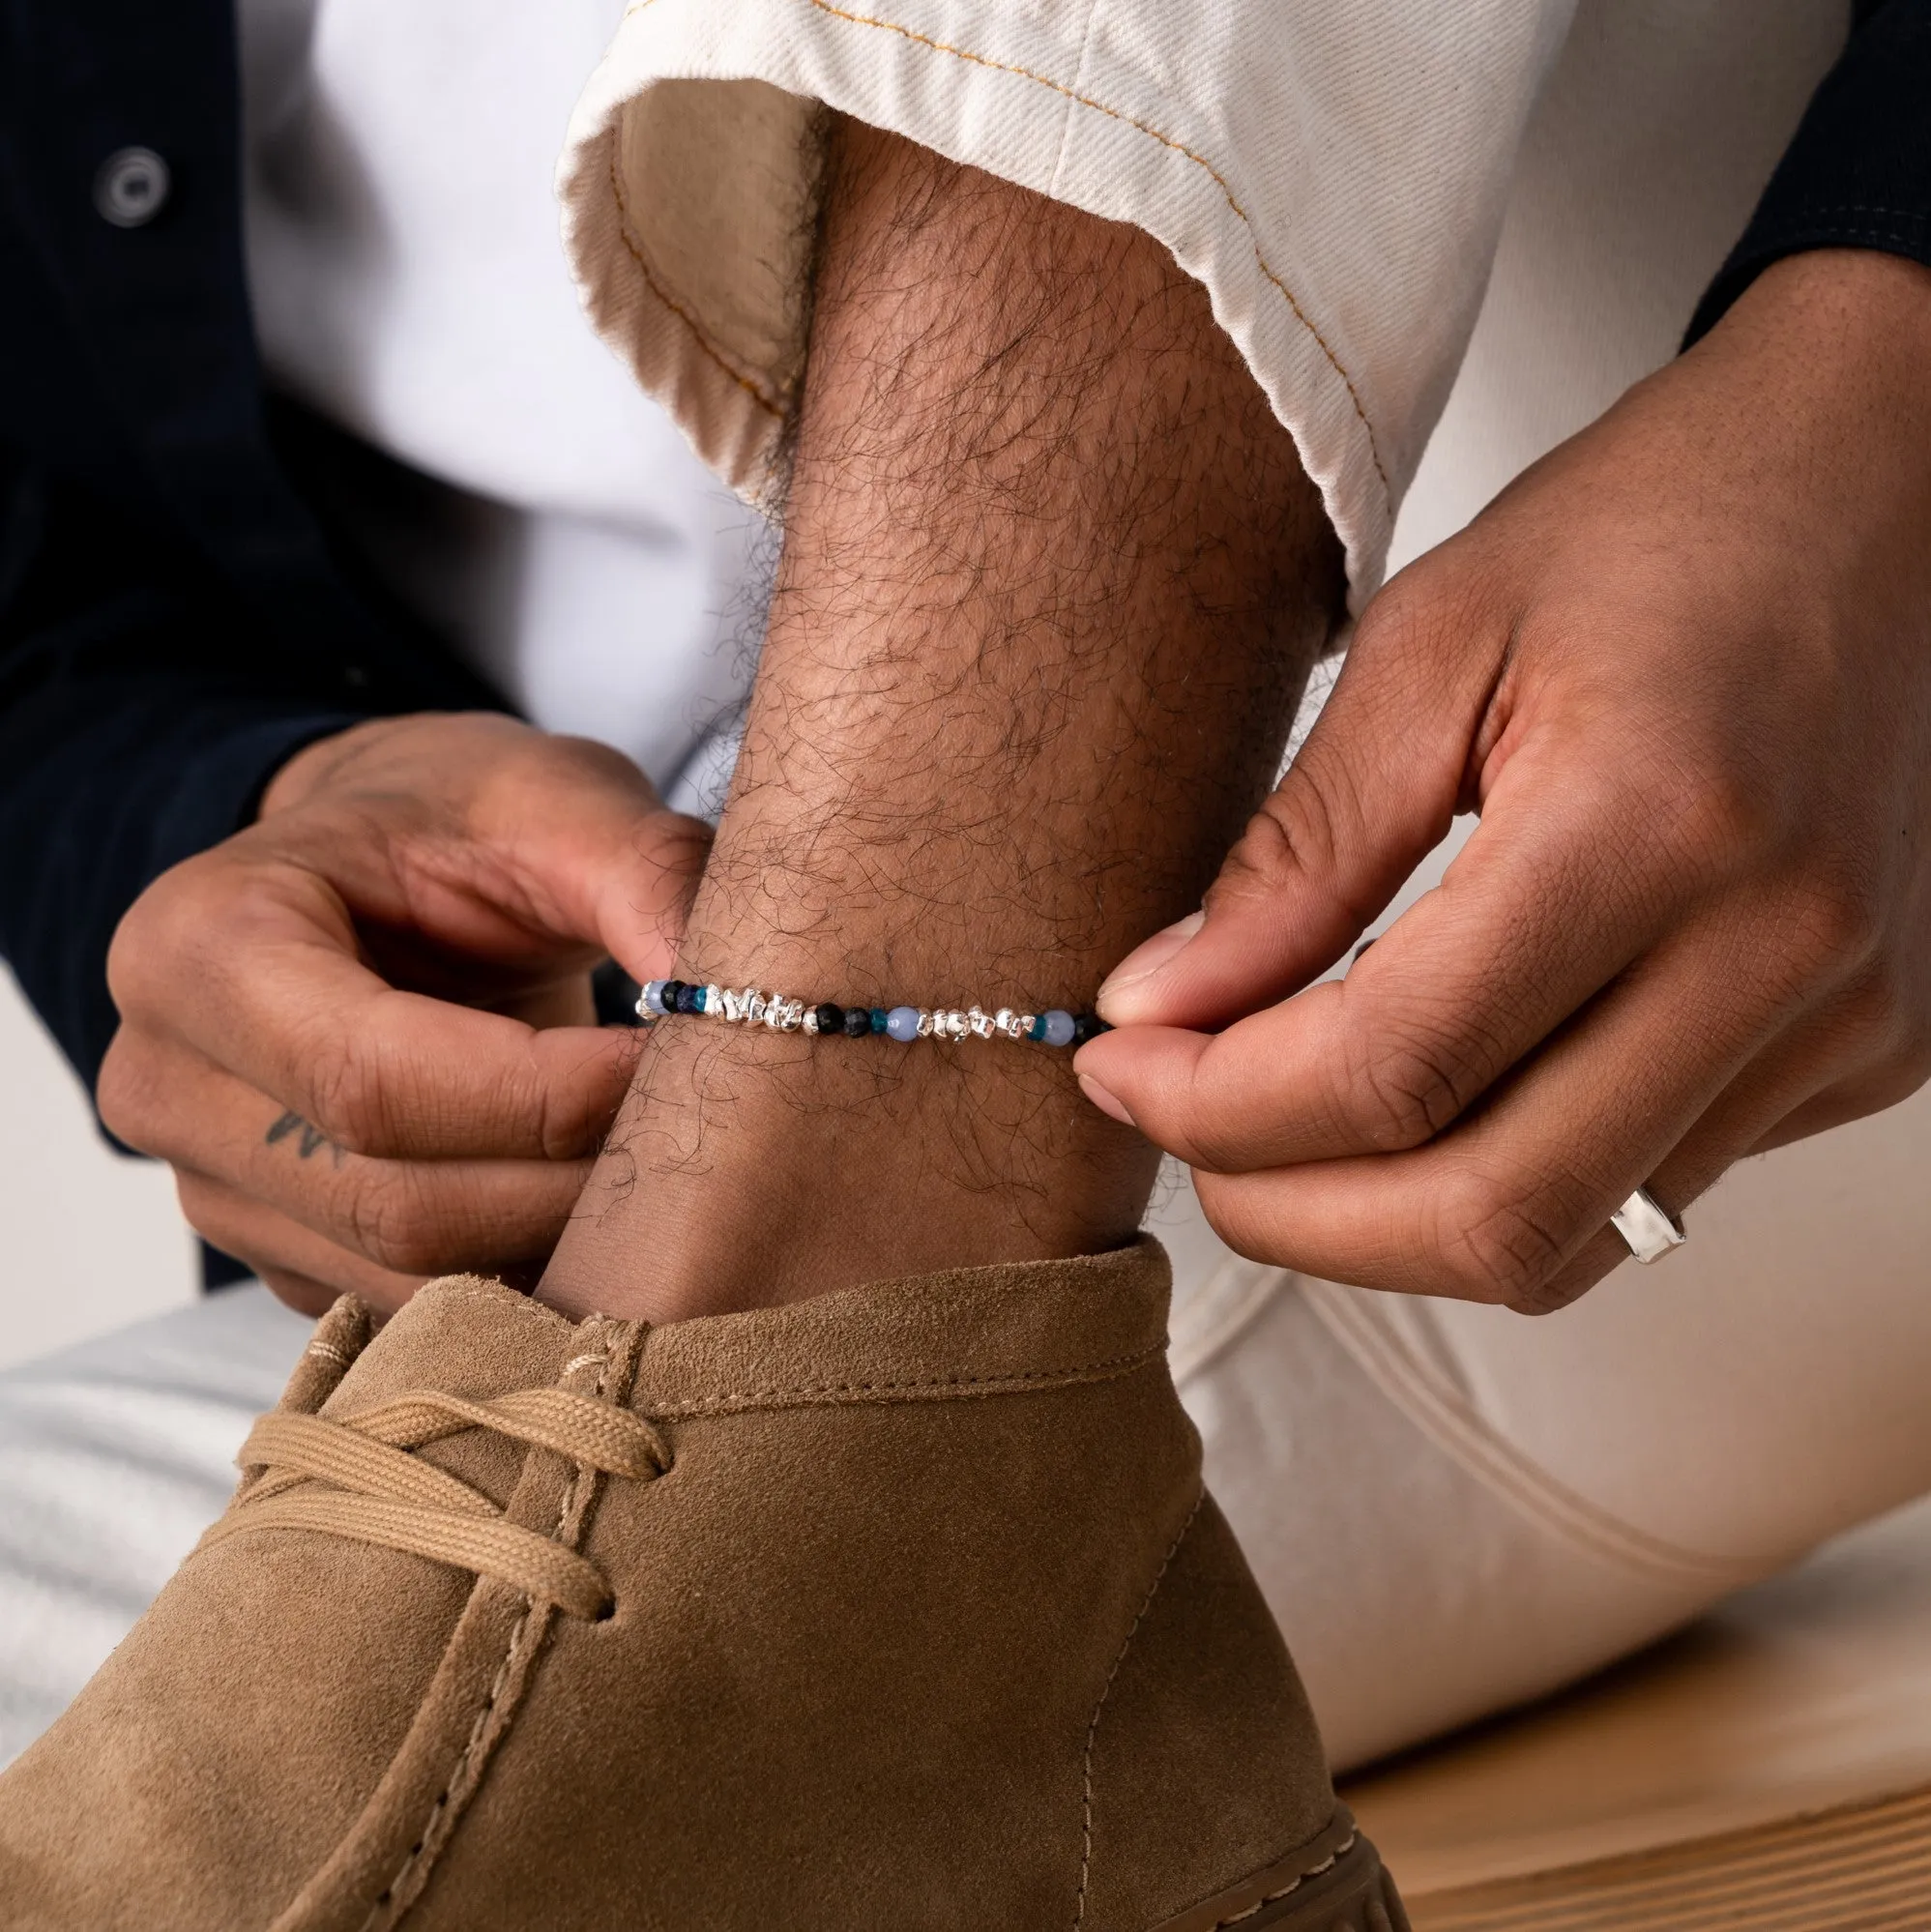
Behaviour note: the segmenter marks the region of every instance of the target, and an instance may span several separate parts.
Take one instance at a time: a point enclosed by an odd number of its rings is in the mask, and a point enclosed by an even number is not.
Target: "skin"
[[[1520,479],[1465,532],[1400,574],[1367,611],[1333,696],[1299,760],[1235,849],[1197,919],[1150,942],[1114,973],[1100,1010],[1123,1029],[1085,1047],[1077,1063],[1088,1098],[1192,1164],[1208,1216],[1241,1252],[1334,1279],[1545,1310],[1565,1304],[1627,1256],[1607,1216],[1641,1183],[1679,1212],[1739,1158],[1892,1104],[1931,1072],[1931,272],[1887,255],[1833,250],[1796,257],[1767,272],[1711,335]],[[1347,951],[1460,809],[1482,820],[1444,879],[1336,982],[1308,983]]]
[[[164,874],[126,916],[109,956],[109,983],[123,1018],[98,1086],[102,1119],[125,1142],[172,1162],[187,1218],[218,1246],[249,1262],[291,1304],[317,1312],[345,1290],[393,1309],[429,1274],[470,1266],[537,1273],[565,1224],[636,1064],[634,1037],[593,1025],[587,968],[608,952],[640,976],[663,972],[710,837],[706,827],[665,810],[634,766],[603,747],[488,716],[433,716],[367,723],[304,749],[276,776],[253,827]]]
[[[1339,561],[1311,484],[1197,287],[1144,234],[1084,216],[852,123],[835,133],[783,554],[741,761],[679,955],[678,977],[869,1005],[1088,1007],[1106,968],[1135,937],[1194,902],[1271,781],[1302,685],[1340,603]],[[947,1267],[1093,1252],[1132,1239],[1156,1173],[1154,1150],[1080,1099],[1066,1052],[1002,1041],[826,1040],[686,1017],[655,1028],[631,1096],[539,1291],[563,1307],[672,1321]]]

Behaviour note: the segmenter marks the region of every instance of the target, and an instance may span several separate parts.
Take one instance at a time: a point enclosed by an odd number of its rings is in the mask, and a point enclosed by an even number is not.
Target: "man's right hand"
[[[313,1313],[345,1289],[393,1310],[429,1274],[470,1268],[534,1274],[563,1229],[635,1065],[635,1036],[595,1026],[587,972],[606,952],[640,980],[665,973],[709,844],[707,828],[663,806],[642,774],[618,753],[587,741],[548,736],[503,717],[428,715],[366,723],[305,748],[275,776],[255,825],[161,875],[125,916],[110,952],[107,976],[122,1020],[98,1086],[102,1118],[126,1143],[171,1162],[187,1219],[214,1244],[249,1264],[285,1302]]]

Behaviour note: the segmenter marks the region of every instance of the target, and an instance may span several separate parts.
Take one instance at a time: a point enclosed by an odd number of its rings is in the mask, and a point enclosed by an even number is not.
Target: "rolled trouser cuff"
[[[1178,8],[1169,0],[1095,0],[1088,8],[901,0],[881,14],[816,0],[644,0],[631,8],[576,109],[560,171],[567,244],[594,323],[734,489],[769,507],[802,374],[825,106],[1160,240],[1197,279],[1296,443],[1346,550],[1355,605],[1379,583],[1395,511],[1445,397],[1479,306],[1522,128],[1567,23],[1571,0],[1486,0],[1444,14],[1424,0],[1280,9],[1263,0]]]

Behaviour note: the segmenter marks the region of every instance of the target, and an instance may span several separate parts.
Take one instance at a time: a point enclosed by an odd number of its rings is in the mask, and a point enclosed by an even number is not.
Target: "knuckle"
[[[365,1169],[347,1194],[342,1213],[349,1244],[377,1264],[396,1273],[433,1273],[449,1252],[449,1233],[426,1179],[407,1165]]]
[[[1652,794],[1653,807],[1669,829],[1675,844],[1721,874],[1746,868],[1775,843],[1782,830],[1782,814],[1772,802],[1757,773],[1712,757]]]
[[[202,927],[197,888],[207,869],[204,856],[196,855],[162,873],[141,893],[119,921],[110,942],[105,969],[110,995],[122,1013],[137,1010],[150,1002],[165,981],[167,966],[193,943]]]
[[[1913,1059],[1922,1054],[1931,1036],[1931,1013],[1925,1010],[1912,974],[1894,953],[1880,950],[1853,977],[1845,1003],[1849,1049],[1857,1056],[1873,1059]]]
[[[1566,1245],[1552,1201],[1471,1170],[1446,1194],[1437,1246],[1452,1293],[1462,1300],[1535,1306],[1565,1262]]]
[[[378,1059],[363,1035],[354,1030],[332,1029],[304,1042],[303,1055],[308,1112],[314,1125],[349,1154],[375,1155],[387,1147],[390,1129]]]
[[[226,1253],[245,1261],[249,1259],[230,1200],[222,1189],[190,1171],[174,1169],[176,1196],[183,1217],[197,1234]]]
[[[1246,1260],[1272,1266],[1292,1266],[1258,1190],[1252,1186],[1228,1186],[1211,1175],[1195,1173],[1195,1189],[1205,1217],[1220,1239],[1233,1251]]]
[[[1471,1014],[1415,1011],[1404,1014],[1380,1013],[1345,1029],[1341,1051],[1329,1060],[1330,1106],[1338,1122],[1376,1152],[1399,1152],[1420,1146],[1446,1130],[1481,1093],[1507,1058],[1498,1041],[1467,1031],[1476,1024]]]
[[[1271,897],[1291,881],[1330,871],[1338,843],[1335,824],[1326,799],[1312,785],[1289,783],[1275,790],[1251,817],[1206,898],[1210,912],[1229,898]]]
[[[1813,972],[1865,972],[1873,999],[1887,999],[1894,1009],[1902,1005],[1902,982],[1894,960],[1887,958],[1883,945],[1886,930],[1884,897],[1876,881],[1862,868],[1826,867],[1795,891],[1792,922],[1798,950]]]
[[[119,1139],[142,1152],[154,1152],[145,1144],[155,1126],[157,1088],[145,1066],[144,1048],[123,1024],[110,1042],[97,1080],[96,1102],[102,1121]]]

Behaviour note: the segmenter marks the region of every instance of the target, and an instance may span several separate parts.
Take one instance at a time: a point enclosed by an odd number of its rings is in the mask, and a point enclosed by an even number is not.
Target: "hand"
[[[1203,926],[1157,935],[1115,972],[1099,1007],[1122,1030],[1086,1046],[1075,1063],[1090,1097],[1192,1164],[1206,1214],[1238,1250],[1330,1278],[1546,1310],[1570,1301],[1626,1256],[1607,1218],[1640,1183],[1678,1213],[1740,1157],[1892,1104],[1931,1073],[1931,272],[1890,256],[1841,250],[1793,257],[1765,274],[1711,336],[1512,484],[1467,531],[1399,575],[1366,611],[1337,688],[1298,761],[1243,838],[1207,899]],[[1357,939],[1461,809],[1482,821],[1443,880],[1333,983],[1307,985]]]
[[[187,1218],[215,1244],[248,1262],[284,1301],[312,1313],[345,1289],[393,1309],[433,1272],[536,1269],[559,1236],[635,1064],[635,1037],[594,1025],[587,970],[608,952],[639,979],[665,971],[709,843],[706,827],[664,808],[642,775],[620,754],[587,741],[548,736],[504,717],[420,716],[366,723],[304,749],[275,776],[255,825],[163,874],[127,913],[109,954],[109,983],[123,1019],[99,1080],[102,1118],[123,1140],[172,1163]]]

